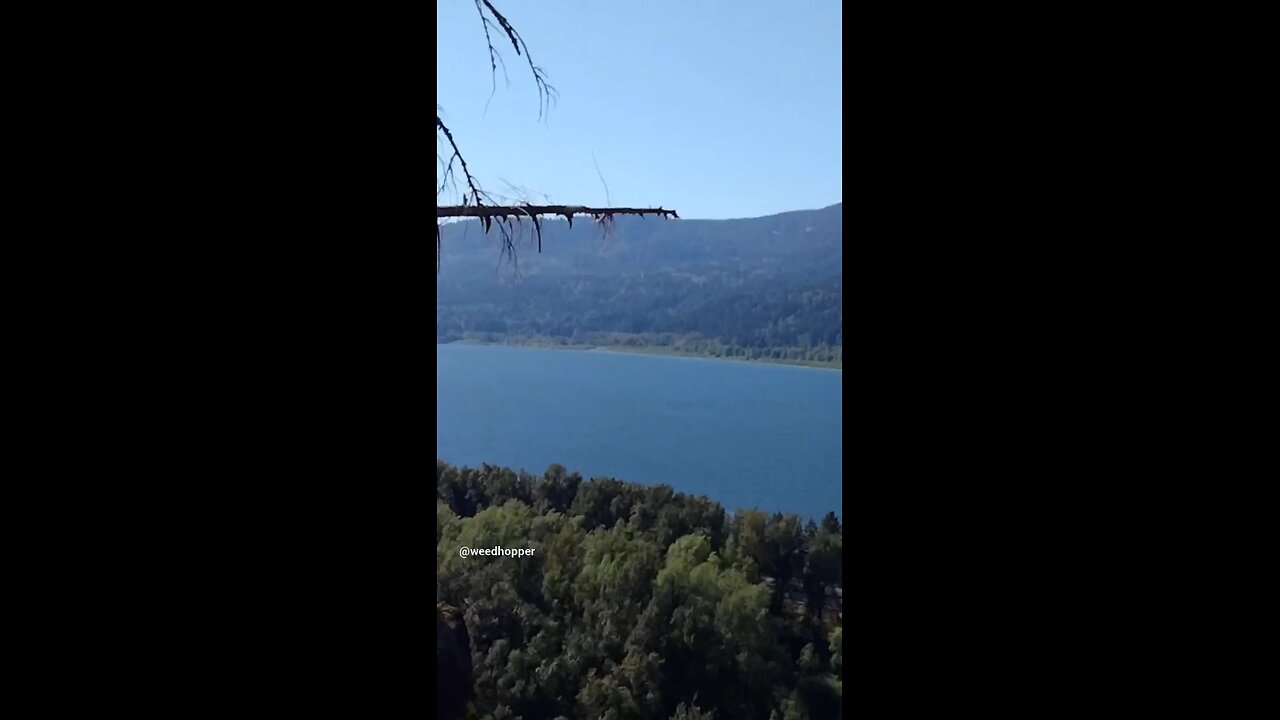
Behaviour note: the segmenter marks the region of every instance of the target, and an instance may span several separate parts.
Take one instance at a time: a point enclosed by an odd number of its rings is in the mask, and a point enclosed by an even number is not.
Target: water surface
[[[824,369],[655,355],[477,345],[437,345],[437,457],[454,464],[475,466],[485,462],[540,474],[553,462],[588,477],[609,476],[633,482],[669,484],[679,491],[710,496],[731,511],[749,506],[819,518],[829,510],[841,514],[842,372]]]

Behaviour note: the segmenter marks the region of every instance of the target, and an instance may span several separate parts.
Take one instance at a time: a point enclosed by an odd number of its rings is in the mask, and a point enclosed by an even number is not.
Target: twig
[[[601,181],[606,193],[606,203],[611,205],[611,197],[607,183],[604,178],[602,173],[600,170],[598,162],[593,151],[592,152],[593,164],[597,173],[598,177]]]

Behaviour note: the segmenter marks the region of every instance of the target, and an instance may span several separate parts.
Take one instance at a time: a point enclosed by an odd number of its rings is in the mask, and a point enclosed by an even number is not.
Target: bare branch
[[[547,215],[562,216],[571,222],[573,216],[589,215],[598,220],[619,215],[655,215],[667,218],[680,219],[676,211],[659,208],[594,207],[558,205],[476,206],[470,205],[459,206],[437,206],[437,217],[445,218],[466,217],[491,218],[502,217],[523,217]]]
[[[491,100],[496,91],[496,73],[498,56],[492,42],[489,29],[492,24],[485,14],[482,6],[480,0],[476,0],[476,7],[481,18],[491,63]]]
[[[485,15],[486,8],[507,36],[517,54],[525,58],[532,72],[539,95],[539,120],[541,120],[554,102],[557,92],[546,80],[545,72],[534,64],[526,43],[505,16],[500,13],[489,0],[475,0],[476,7],[484,22],[486,38],[491,60],[491,73],[496,72],[496,67],[492,67],[497,56],[489,34],[490,21]]]
[[[443,150],[440,134],[447,140],[449,152],[447,160],[442,152],[437,152],[440,171],[437,197],[447,188],[458,189],[456,166],[460,167],[466,187],[459,206],[437,206],[437,273],[441,264],[441,218],[478,217],[486,234],[497,224],[504,248],[500,254],[516,262],[516,250],[512,232],[516,224],[527,218],[532,222],[540,253],[542,244],[542,216],[564,216],[571,227],[574,216],[587,215],[607,226],[615,215],[656,215],[666,218],[678,218],[677,212],[660,208],[591,207],[558,205],[534,205],[523,202],[501,204],[504,199],[498,199],[483,190],[468,166],[449,127],[443,122],[441,106],[437,104],[437,146]],[[526,43],[507,18],[498,11],[491,0],[473,0],[481,18],[490,60],[492,85],[490,99],[496,91],[496,70],[501,64],[506,80],[507,68],[501,54],[494,45],[492,29],[500,29],[518,55],[524,57],[533,75],[539,95],[539,121],[544,118],[557,97],[557,91],[547,82],[545,72],[534,63]],[[605,187],[607,202],[611,203],[608,187],[596,162],[596,171]]]
[[[452,154],[447,164],[444,178],[447,180],[452,170],[454,159],[460,163],[470,194],[470,200],[477,205],[482,204],[482,193],[475,178],[470,172],[465,160],[458,147],[452,133],[437,114],[437,130],[443,132],[452,150]],[[464,197],[464,204],[468,199]]]
[[[513,222],[518,223],[527,217],[533,224],[539,254],[542,249],[542,229],[541,216],[560,216],[565,218],[571,228],[575,216],[589,216],[607,227],[616,215],[633,215],[638,216],[655,215],[665,218],[680,219],[676,211],[661,208],[591,207],[582,206],[521,204],[523,205],[477,205],[437,206],[437,221],[441,218],[475,217],[480,219],[486,233],[496,224],[502,236],[503,246],[502,254],[508,256],[514,261],[516,257],[514,243],[510,233]],[[440,246],[439,228],[437,224],[437,254]]]

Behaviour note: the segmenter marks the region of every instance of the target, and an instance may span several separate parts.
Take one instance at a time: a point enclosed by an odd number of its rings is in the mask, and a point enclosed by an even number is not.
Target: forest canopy
[[[834,512],[818,523],[752,509],[730,514],[710,499],[682,494],[665,485],[640,485],[607,478],[588,480],[555,464],[540,477],[499,467],[461,468],[437,461],[437,600],[463,610],[475,676],[471,715],[488,718],[655,718],[757,718],[761,720],[839,717],[842,691],[842,527]],[[534,548],[532,557],[459,557],[459,548]]]

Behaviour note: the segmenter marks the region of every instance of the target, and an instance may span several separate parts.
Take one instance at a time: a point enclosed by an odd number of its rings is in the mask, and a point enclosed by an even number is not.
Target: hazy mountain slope
[[[799,211],[758,218],[727,220],[666,220],[651,218],[618,217],[607,230],[587,220],[577,220],[571,229],[563,219],[543,222],[543,251],[540,255],[529,239],[532,229],[526,222],[519,255],[521,273],[572,272],[609,274],[659,270],[698,270],[744,268],[769,268],[784,264],[796,269],[818,266],[839,271],[842,227],[842,204],[818,210]],[[445,225],[442,234],[443,243],[441,280],[447,284],[464,263],[479,262],[495,267],[497,263],[498,232],[494,230],[486,237],[475,220]],[[469,272],[460,279],[475,279]]]
[[[618,334],[641,336],[623,339],[629,344],[707,348],[705,343],[755,349],[752,358],[769,348],[832,348],[842,345],[841,276],[842,205],[742,220],[674,220],[619,218],[607,232],[589,222],[576,222],[571,230],[564,220],[544,223],[542,254],[526,244],[520,246],[518,272],[499,261],[497,237],[484,235],[474,221],[445,227],[437,299],[437,341],[474,337],[492,340],[534,339],[602,344],[619,343]],[[800,359],[830,360],[838,352],[800,352]]]

